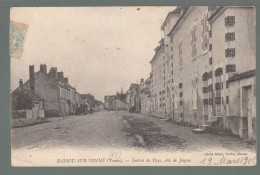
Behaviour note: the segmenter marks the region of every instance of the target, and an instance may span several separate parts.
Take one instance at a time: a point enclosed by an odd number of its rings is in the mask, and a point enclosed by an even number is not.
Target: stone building
[[[105,96],[104,99],[104,108],[107,110],[112,110],[112,103],[114,99],[115,101],[116,97],[115,95],[111,95],[109,96]]]
[[[182,121],[197,125],[203,130],[208,127],[216,126],[220,129],[230,129],[233,133],[243,137],[254,138],[256,117],[255,113],[255,77],[254,72],[256,68],[256,58],[255,9],[252,7],[230,7],[208,6],[195,6],[178,7],[168,14],[163,24],[162,29],[164,35],[155,51],[155,55],[151,61],[152,73],[152,115],[160,117],[168,117],[175,121]],[[247,100],[249,102],[244,102],[245,95]],[[250,112],[242,112],[246,110]]]
[[[47,73],[47,66],[46,64],[42,64],[40,65],[40,69],[38,72],[34,72],[34,65],[30,65],[29,68],[29,79],[28,81],[24,83],[24,87],[32,89],[35,93],[39,94],[44,100],[44,102],[45,116],[49,117],[54,116],[64,116],[72,114],[74,114],[76,109],[76,97],[75,92],[76,94],[76,89],[70,85],[69,86],[68,79],[63,76],[63,72],[57,72],[57,68],[53,67],[51,68],[49,73]]]
[[[116,92],[118,93],[115,95],[105,96],[104,99],[104,108],[107,110],[120,111],[127,110],[126,97],[127,95],[122,92],[120,93]]]
[[[40,118],[44,118],[44,99],[37,94],[32,89],[24,87],[24,85],[22,79],[20,79],[19,83],[19,87],[14,91],[11,94],[11,104],[12,114],[12,118],[31,118],[35,119]]]
[[[141,107],[141,113],[147,115],[151,115],[151,79],[150,77],[148,78],[144,81],[144,79],[141,79],[140,86],[140,91]]]
[[[137,82],[137,84],[133,83],[130,86],[130,87],[126,94],[126,104],[129,111],[134,112],[141,112],[141,105],[140,90],[140,86]]]

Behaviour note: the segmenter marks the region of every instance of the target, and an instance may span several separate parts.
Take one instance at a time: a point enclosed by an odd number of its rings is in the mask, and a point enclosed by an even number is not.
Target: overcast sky
[[[29,26],[24,45],[24,51],[20,60],[11,58],[11,90],[17,88],[19,79],[28,80],[29,76],[29,65],[35,64],[35,71],[38,71],[40,63],[46,63],[48,71],[52,67],[57,67],[59,71],[63,71],[65,77],[69,77],[69,83],[76,88],[79,93],[93,93],[96,98],[103,101],[105,95],[112,95],[123,88],[124,92],[128,89],[131,83],[135,83],[142,78],[148,78],[151,70],[150,61],[154,54],[154,49],[157,45],[161,37],[160,25],[170,11],[176,7],[73,7],[50,7],[30,8],[19,7],[11,9],[11,20],[17,22],[23,23]]]

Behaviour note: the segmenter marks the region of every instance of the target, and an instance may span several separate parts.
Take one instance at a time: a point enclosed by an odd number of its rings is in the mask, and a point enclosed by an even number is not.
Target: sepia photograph
[[[110,7],[10,7],[10,58],[11,130],[11,165],[16,167],[83,166],[255,166],[257,162],[256,75],[256,9],[252,6],[114,6]]]

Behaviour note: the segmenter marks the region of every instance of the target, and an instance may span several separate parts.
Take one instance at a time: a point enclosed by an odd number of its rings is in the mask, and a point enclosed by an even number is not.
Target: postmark
[[[10,21],[10,58],[19,59],[21,58],[23,51],[24,44],[26,35],[28,30],[28,25],[12,21]]]

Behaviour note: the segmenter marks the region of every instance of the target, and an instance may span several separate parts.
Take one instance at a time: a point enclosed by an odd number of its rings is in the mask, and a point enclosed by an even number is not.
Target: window
[[[208,99],[203,99],[203,103],[204,105],[208,105]]]
[[[203,87],[203,93],[208,93],[208,87]]]
[[[197,40],[196,33],[196,27],[194,26],[191,31],[191,41],[192,49],[191,56],[194,57],[197,55],[197,51],[196,44]]]
[[[234,26],[235,24],[235,16],[227,16],[225,19],[225,26]]]
[[[212,51],[212,44],[210,44],[209,47],[209,51]]]
[[[210,57],[209,60],[209,65],[213,64],[212,63],[212,57]]]
[[[229,104],[229,96],[226,96],[226,104]]]
[[[196,27],[194,26],[191,31],[191,43],[197,42],[196,31]]]
[[[226,65],[226,73],[233,72],[237,71],[236,70],[236,68],[235,64],[230,64]]]
[[[209,42],[208,37],[209,36],[205,35],[203,37],[202,47],[203,51],[208,49],[209,45]]]
[[[173,51],[173,47],[171,47],[171,51]]]
[[[178,51],[179,49],[178,53],[179,51],[179,67],[182,67],[182,42],[180,42],[178,46]]]
[[[221,104],[221,97],[215,97],[215,103],[217,104]]]
[[[172,78],[172,82],[173,84],[173,80]]]
[[[173,43],[173,39],[174,38],[170,37],[171,43]]]
[[[191,52],[192,57],[196,57],[197,53],[197,51],[196,44],[193,44],[192,47],[192,54]]]
[[[173,59],[173,55],[171,55],[171,59]]]
[[[205,14],[202,19],[201,22],[203,31],[202,29],[202,39],[203,37],[202,46],[202,50],[204,51],[208,49],[209,41],[209,33],[208,35],[209,31],[209,28],[207,20],[208,19],[208,15],[206,14]]]
[[[214,89],[213,88],[212,84],[208,86],[208,92],[210,92]]]
[[[172,76],[173,75],[173,71],[171,71]]]
[[[209,36],[211,39],[212,35],[212,30],[210,30],[209,32]]]
[[[234,41],[235,39],[235,33],[233,32],[229,32],[231,33],[226,33],[225,35],[225,39],[226,43],[228,41]]]
[[[215,89],[218,90],[222,89],[221,88],[221,84],[220,83],[216,83],[215,85]]]
[[[234,57],[235,55],[235,48],[229,48],[225,50],[225,56],[228,57]]]
[[[212,72],[211,70],[208,74],[208,79],[212,78]]]
[[[182,83],[179,83],[179,87],[180,89],[184,86],[183,85]]]
[[[226,88],[228,89],[229,88],[229,84],[227,80],[226,82]]]
[[[171,67],[173,67],[173,63],[171,63]]]

